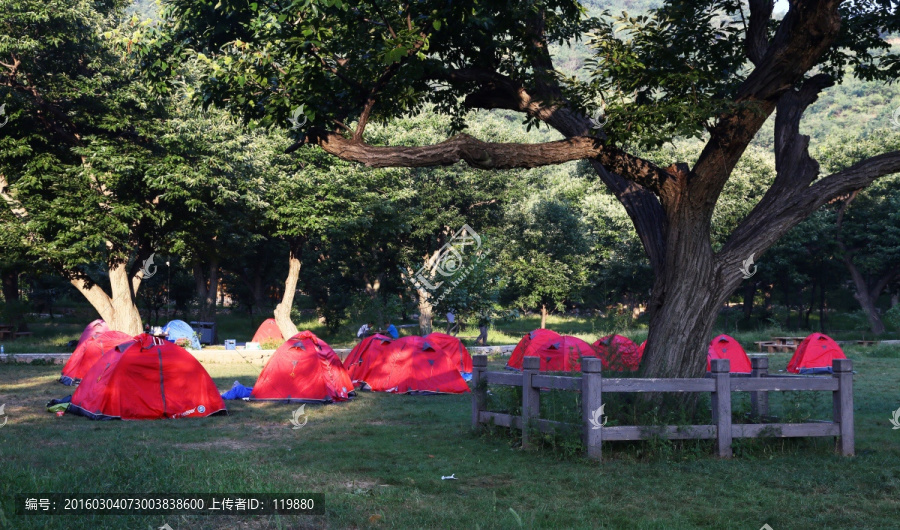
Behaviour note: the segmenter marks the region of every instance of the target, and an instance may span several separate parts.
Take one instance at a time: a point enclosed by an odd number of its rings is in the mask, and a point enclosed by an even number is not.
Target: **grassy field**
[[[579,453],[576,436],[547,439],[544,448],[526,451],[519,448],[518,437],[500,429],[491,432],[470,430],[470,395],[417,397],[364,393],[350,403],[307,407],[308,424],[293,430],[289,422],[296,405],[228,401],[229,416],[180,421],[94,422],[70,414],[59,418],[45,411],[45,403],[72,390],[57,383],[59,365],[0,365],[0,404],[4,404],[8,423],[0,429],[0,525],[6,528],[158,528],[168,523],[174,530],[197,528],[757,528],[767,523],[774,528],[888,528],[900,525],[900,430],[892,430],[889,417],[900,405],[900,350],[883,346],[877,349],[848,349],[855,362],[857,457],[835,456],[831,439],[736,441],[734,460],[712,458],[709,442],[654,442],[605,444],[603,463],[588,460]],[[234,518],[218,516],[15,516],[12,495],[44,492],[157,493],[323,493],[325,516]],[[236,380],[250,386],[262,367],[246,363],[205,365],[221,390]],[[773,356],[772,369],[782,368],[788,359],[784,354]],[[798,404],[786,397],[781,410]],[[440,480],[454,473],[458,480]]]

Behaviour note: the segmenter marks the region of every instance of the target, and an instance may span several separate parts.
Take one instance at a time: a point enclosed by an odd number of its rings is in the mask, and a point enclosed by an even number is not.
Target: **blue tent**
[[[169,341],[174,342],[179,339],[186,339],[190,340],[190,347],[193,349],[201,349],[199,338],[190,325],[183,321],[179,320],[173,320],[166,324],[163,330]]]

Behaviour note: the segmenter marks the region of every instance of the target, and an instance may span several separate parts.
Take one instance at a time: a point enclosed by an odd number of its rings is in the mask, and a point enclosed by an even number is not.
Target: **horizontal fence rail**
[[[539,371],[540,359],[526,356],[522,373],[487,371],[487,356],[477,354],[473,359],[473,374],[472,427],[489,424],[522,430],[522,447],[530,446],[530,427],[545,432],[580,426],[567,423],[540,419],[540,392],[544,389],[580,391],[582,395],[582,435],[589,457],[601,459],[603,441],[630,441],[661,437],[669,439],[716,439],[716,455],[725,458],[732,457],[732,439],[737,438],[780,437],[836,437],[836,451],[848,456],[854,454],[854,421],[853,412],[852,361],[845,359],[833,360],[833,376],[772,376],[768,374],[768,357],[751,358],[752,371],[749,377],[730,375],[730,361],[715,359],[710,361],[711,370],[706,378],[682,379],[604,378],[601,373],[601,359],[585,358],[581,359],[582,377],[544,375]],[[675,392],[707,392],[711,394],[713,425],[667,426],[603,426],[597,416],[603,404],[603,394],[608,392]],[[750,392],[752,416],[759,418],[768,416],[768,393],[787,391],[832,391],[833,420],[801,423],[766,423],[732,424],[732,392]],[[486,411],[487,391],[490,384],[522,387],[522,416]]]

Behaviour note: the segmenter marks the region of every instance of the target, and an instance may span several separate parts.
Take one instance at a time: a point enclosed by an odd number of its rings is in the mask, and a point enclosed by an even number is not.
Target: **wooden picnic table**
[[[787,345],[798,344],[803,341],[806,337],[772,337],[772,340],[780,345]]]
[[[15,326],[6,324],[0,324],[0,339],[8,339],[12,340],[16,337],[14,336]]]

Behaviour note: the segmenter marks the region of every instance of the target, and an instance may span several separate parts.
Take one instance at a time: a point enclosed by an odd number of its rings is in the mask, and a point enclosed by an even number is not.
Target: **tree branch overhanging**
[[[462,161],[477,169],[499,169],[532,168],[585,159],[596,159],[608,170],[624,176],[645,187],[658,190],[667,179],[676,178],[673,174],[646,161],[628,154],[620,149],[603,145],[596,137],[575,137],[557,141],[537,144],[502,143],[484,142],[466,134],[461,134],[434,145],[411,147],[374,146],[348,139],[334,132],[309,131],[306,141],[318,145],[327,152],[344,160],[362,163],[369,167],[420,167],[447,166]]]

